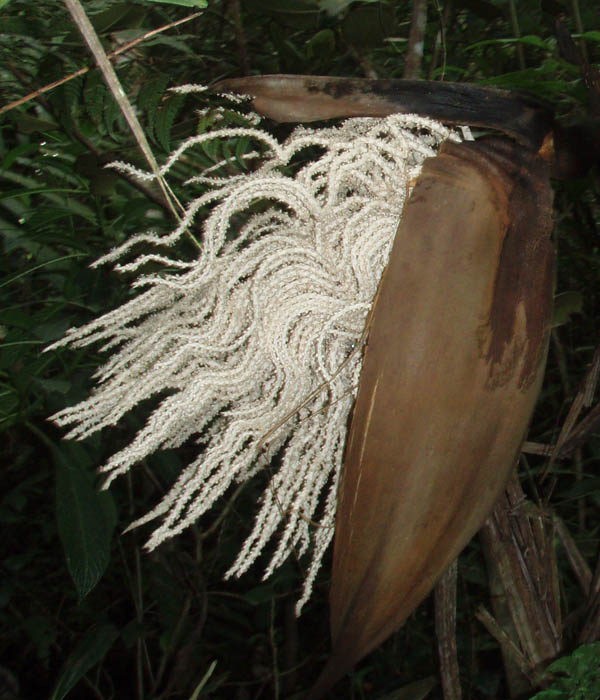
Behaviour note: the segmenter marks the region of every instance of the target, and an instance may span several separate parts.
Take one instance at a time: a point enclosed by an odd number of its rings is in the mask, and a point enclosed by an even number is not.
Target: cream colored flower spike
[[[108,475],[105,485],[157,450],[177,447],[188,441],[198,442],[197,456],[183,471],[159,504],[131,527],[156,519],[159,523],[146,545],[152,549],[199,519],[235,484],[253,478],[279,452],[278,466],[265,490],[254,526],[227,576],[242,574],[274,537],[278,543],[264,576],[269,576],[293,551],[308,558],[307,574],[297,613],[308,598],[320,563],[333,535],[337,484],[342,460],[348,416],[359,380],[364,323],[386,262],[411,182],[442,140],[460,138],[437,122],[409,115],[394,115],[381,119],[351,119],[332,129],[298,128],[283,145],[258,128],[224,128],[189,139],[178,148],[161,171],[165,174],[180,157],[209,140],[246,136],[262,150],[262,165],[251,174],[217,178],[215,169],[194,179],[210,186],[206,194],[189,201],[183,222],[166,238],[142,233],[98,262],[118,262],[117,269],[132,271],[151,260],[166,267],[162,274],[140,275],[134,285],[141,290],[131,301],[82,328],[70,330],[58,346],[82,347],[100,341],[108,359],[97,375],[97,386],[90,398],[53,416],[59,426],[72,426],[67,438],[80,439],[117,422],[134,406],[155,396],[157,402],[143,429],[101,468]],[[200,208],[213,207],[203,224],[202,252],[191,262],[174,259],[167,247],[184,235]],[[308,159],[317,146],[320,153],[289,176],[281,171],[299,154]],[[269,203],[259,214],[250,213],[258,199]],[[117,165],[141,177],[152,178],[124,164]],[[232,238],[232,225],[241,219],[245,221]],[[146,252],[132,260],[133,246]]]

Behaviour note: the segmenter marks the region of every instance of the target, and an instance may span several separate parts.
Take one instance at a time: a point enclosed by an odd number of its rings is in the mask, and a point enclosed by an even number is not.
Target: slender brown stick
[[[183,212],[183,208],[160,173],[158,164],[135,112],[120,82],[112,65],[108,59],[96,32],[79,0],[64,0],[74,22],[99,66],[106,83],[119,107],[133,135],[152,170],[176,220],[181,220],[177,207]]]
[[[458,659],[456,641],[456,599],[457,577],[457,561],[455,560],[448,568],[438,583],[434,591],[435,609],[435,623],[440,669],[444,700],[461,700],[462,692],[460,683]]]

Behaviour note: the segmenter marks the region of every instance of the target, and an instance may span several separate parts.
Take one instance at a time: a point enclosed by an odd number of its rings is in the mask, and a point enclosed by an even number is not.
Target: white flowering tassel
[[[97,374],[97,386],[90,398],[53,416],[58,425],[71,427],[68,438],[83,438],[118,421],[137,404],[154,397],[156,404],[145,424],[128,446],[113,455],[101,470],[107,474],[106,485],[152,453],[196,440],[197,454],[156,507],[131,525],[160,519],[146,546],[150,549],[183,530],[207,512],[233,484],[253,477],[279,451],[278,464],[262,497],[254,527],[227,575],[241,575],[257,558],[272,539],[277,540],[265,577],[293,552],[310,557],[299,611],[308,597],[323,555],[333,536],[337,484],[342,461],[347,421],[358,385],[365,320],[381,277],[409,188],[423,162],[443,139],[459,138],[438,123],[414,116],[395,115],[382,119],[350,119],[338,127],[318,130],[298,128],[283,145],[255,127],[227,128],[193,137],[181,145],[162,169],[163,174],[192,147],[209,140],[247,136],[262,152],[262,165],[251,174],[218,178],[213,171],[194,179],[210,185],[209,192],[189,202],[182,223],[166,238],[142,233],[98,262],[118,262],[117,269],[132,271],[149,261],[165,265],[165,273],[138,276],[139,294],[128,303],[81,328],[72,330],[54,346],[82,347],[99,340],[109,357]],[[213,208],[202,225],[202,248],[192,263],[174,259],[166,247],[181,238],[201,207],[209,205]],[[321,153],[288,176],[281,170],[313,154],[315,145]],[[126,254],[141,247],[147,252],[124,263]],[[246,220],[231,239],[233,218]],[[269,203],[256,214],[256,202]],[[148,178],[123,164],[119,166]]]

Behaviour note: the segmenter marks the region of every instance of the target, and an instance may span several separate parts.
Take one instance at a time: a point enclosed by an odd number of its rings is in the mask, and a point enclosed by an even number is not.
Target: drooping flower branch
[[[72,329],[55,346],[81,347],[98,342],[109,356],[97,374],[97,386],[90,398],[52,416],[59,425],[72,427],[67,437],[80,439],[119,421],[130,409],[152,397],[156,404],[145,424],[128,446],[113,455],[101,469],[107,474],[106,485],[155,451],[196,442],[197,454],[153,510],[134,522],[131,527],[159,518],[159,523],[146,545],[151,549],[180,532],[212,508],[232,485],[252,478],[279,454],[252,530],[227,575],[241,575],[274,538],[275,544],[265,578],[294,551],[299,557],[308,553],[308,570],[298,612],[307,599],[323,555],[333,535],[337,484],[341,466],[347,421],[359,379],[363,330],[412,180],[440,142],[457,136],[441,125],[420,117],[396,115],[383,119],[351,119],[339,126],[323,129],[298,128],[283,144],[255,126],[221,128],[189,139],[179,147],[162,169],[163,175],[190,150],[214,139],[247,137],[257,148],[244,157],[261,159],[253,173],[218,177],[216,167],[191,180],[211,187],[189,202],[183,220],[169,236],[140,234],[96,263],[115,262],[118,270],[135,271],[148,262],[165,266],[162,274],[139,274],[134,286],[141,290],[132,300],[80,329]],[[212,208],[202,224],[201,252],[194,261],[181,261],[168,251],[207,206]],[[153,177],[120,163],[139,177]],[[131,252],[141,246],[145,252],[131,260]]]

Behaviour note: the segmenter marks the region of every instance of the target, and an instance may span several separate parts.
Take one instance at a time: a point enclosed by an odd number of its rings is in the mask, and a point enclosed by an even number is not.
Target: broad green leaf
[[[335,35],[333,31],[329,29],[325,29],[316,33],[308,42],[306,46],[307,55],[310,59],[317,58],[325,58],[331,56],[335,50]]]
[[[106,85],[104,83],[102,75],[99,71],[93,71],[86,76],[83,92],[83,101],[93,122],[98,126],[102,125],[104,107],[107,98],[110,99]]]
[[[102,576],[109,561],[111,539],[116,519],[110,515],[112,509],[104,501],[113,499],[109,494],[98,492],[89,473],[87,454],[81,445],[74,443],[66,443],[55,449],[54,454],[57,468],[56,487],[56,511],[58,528],[69,571],[81,600],[95,587]]]
[[[62,700],[70,691],[84,676],[88,671],[102,661],[118,636],[118,630],[112,624],[103,624],[91,628],[79,642],[69,656],[62,670],[50,700]]]
[[[580,35],[582,37],[580,38],[588,39],[593,41],[600,42],[600,31],[587,31]]]
[[[583,297],[581,293],[577,291],[567,291],[555,296],[553,313],[552,326],[555,327],[568,323],[572,314],[581,314],[583,306]]]

